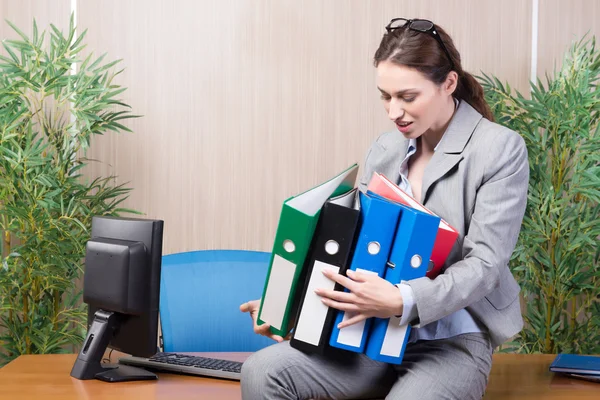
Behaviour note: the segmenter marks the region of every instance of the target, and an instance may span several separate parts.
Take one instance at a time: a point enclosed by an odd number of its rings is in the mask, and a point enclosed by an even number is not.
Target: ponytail
[[[461,71],[459,74],[458,83],[457,87],[454,93],[454,95],[457,99],[466,101],[469,104],[484,117],[492,122],[494,121],[494,117],[490,107],[485,100],[483,88],[479,82],[469,73],[465,71]]]

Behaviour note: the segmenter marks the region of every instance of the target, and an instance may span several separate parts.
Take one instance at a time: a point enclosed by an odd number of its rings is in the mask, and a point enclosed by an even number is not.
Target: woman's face
[[[446,90],[448,84],[436,85],[417,70],[404,66],[400,66],[384,60],[377,65],[377,86],[381,93],[381,98],[390,119],[395,122],[398,129],[406,138],[417,138],[429,130],[439,129],[447,121],[443,121],[441,110],[448,106],[448,101],[452,91]]]

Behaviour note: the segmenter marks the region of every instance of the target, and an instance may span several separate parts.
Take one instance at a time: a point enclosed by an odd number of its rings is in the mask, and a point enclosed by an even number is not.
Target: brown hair
[[[415,31],[404,27],[400,27],[389,32],[384,35],[374,56],[374,64],[376,68],[382,60],[416,69],[423,74],[426,78],[439,85],[443,83],[452,68],[450,61],[438,42],[428,33]],[[488,120],[494,121],[490,106],[485,102],[483,88],[472,75],[462,69],[460,54],[457,50],[450,36],[439,26],[435,25],[436,30],[447,49],[454,65],[454,70],[458,75],[458,82],[454,95],[457,99],[466,101]]]

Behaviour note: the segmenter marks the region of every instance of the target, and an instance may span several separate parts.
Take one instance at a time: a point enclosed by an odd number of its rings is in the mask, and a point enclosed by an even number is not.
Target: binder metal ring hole
[[[289,253],[293,253],[295,250],[295,246],[294,242],[288,239],[286,239],[285,241],[284,239],[283,246],[284,250]]]
[[[334,240],[330,240],[325,243],[325,250],[328,254],[333,255],[337,254],[339,250],[339,244]]]
[[[395,264],[389,261],[386,263],[389,268],[393,269],[395,268]]]
[[[435,266],[433,261],[431,260],[430,259],[427,271],[428,272],[432,271],[434,267]]]
[[[377,255],[380,251],[380,244],[377,242],[370,242],[367,247],[369,255]]]
[[[415,268],[419,268],[420,267],[422,263],[422,257],[416,254],[411,257],[410,263],[411,267]]]

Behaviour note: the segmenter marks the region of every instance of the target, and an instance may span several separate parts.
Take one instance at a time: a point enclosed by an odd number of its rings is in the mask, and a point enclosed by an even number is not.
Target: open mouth
[[[405,128],[411,125],[413,123],[411,122],[397,122],[396,125],[401,128]]]

